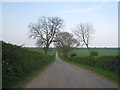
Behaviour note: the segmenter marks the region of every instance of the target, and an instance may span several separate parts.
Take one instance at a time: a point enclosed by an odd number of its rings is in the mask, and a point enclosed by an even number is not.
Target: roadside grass
[[[81,64],[80,64],[76,62],[71,61],[66,58],[63,57],[62,54],[59,53],[59,57],[65,62],[67,62],[71,64],[73,64],[84,69],[88,70],[103,76],[107,79],[117,84],[118,84],[118,74],[117,74],[107,71],[100,69],[89,66]]]

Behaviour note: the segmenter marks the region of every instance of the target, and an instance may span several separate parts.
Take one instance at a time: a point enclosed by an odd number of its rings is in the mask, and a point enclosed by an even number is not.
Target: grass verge
[[[85,65],[80,64],[76,62],[71,61],[61,56],[60,55],[60,59],[61,57],[64,62],[69,62],[67,63],[73,64],[77,66],[85,69],[88,70],[92,71],[103,76],[107,79],[111,81],[116,84],[118,84],[118,75],[110,72],[99,69]]]

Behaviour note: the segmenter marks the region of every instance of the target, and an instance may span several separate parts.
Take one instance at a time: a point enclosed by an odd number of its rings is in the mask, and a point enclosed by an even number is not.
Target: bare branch
[[[87,47],[89,50],[89,43],[92,35],[94,31],[93,25],[88,23],[81,23],[77,25],[75,29],[74,34],[78,37],[80,41],[84,43]]]
[[[73,34],[66,32],[60,32],[56,38],[57,43],[56,41],[55,43],[56,47],[58,47],[59,50],[60,48],[63,52],[65,56],[67,56],[69,52],[72,47],[77,46],[78,42],[77,44],[77,38],[76,40],[73,36]]]
[[[37,46],[40,42],[40,47],[42,45],[47,49],[48,49],[50,44],[54,41],[55,37],[59,31],[63,28],[64,25],[62,24],[64,23],[62,19],[57,17],[48,17],[42,16],[44,17],[40,17],[37,24],[32,24],[32,22],[29,26],[31,35],[30,33],[30,37],[33,37],[34,39],[37,38],[38,42],[37,41]]]

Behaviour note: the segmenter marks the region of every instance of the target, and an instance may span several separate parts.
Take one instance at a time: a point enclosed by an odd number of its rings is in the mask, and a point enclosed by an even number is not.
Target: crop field
[[[44,52],[43,48],[39,48],[35,47],[36,48],[32,47],[27,48],[30,50],[39,52],[44,53]],[[54,55],[56,51],[56,49],[55,48],[51,48],[49,49],[47,54],[52,55]]]
[[[98,56],[109,55],[117,55],[118,53],[118,48],[92,48],[90,49],[98,52]],[[89,52],[87,48],[75,48],[77,49],[72,49],[70,53],[76,53],[77,56],[88,56],[89,54]]]
[[[98,56],[111,55],[117,55],[118,53],[118,48],[92,48],[89,50],[93,50],[98,52]],[[87,48],[74,48],[76,49],[72,49],[70,53],[76,53],[77,56],[88,56],[89,54],[89,52]],[[31,50],[44,53],[44,50],[41,48],[34,47],[36,48],[31,47],[27,49]],[[55,54],[56,50],[55,48],[50,48],[48,52],[48,54],[52,55]]]

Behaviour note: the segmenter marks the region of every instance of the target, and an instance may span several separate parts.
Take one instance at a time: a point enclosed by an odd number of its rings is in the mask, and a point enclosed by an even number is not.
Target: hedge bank
[[[15,86],[19,81],[23,80],[31,74],[38,70],[40,70],[47,66],[49,64],[53,62],[54,60],[54,56],[52,55],[46,55],[42,53],[29,50],[27,48],[23,48],[19,46],[13,45],[8,43],[2,42],[2,86],[3,88],[7,88]]]
[[[103,56],[91,57],[93,56],[81,57],[76,56],[74,57],[69,57],[68,60],[72,60],[70,61],[76,62],[80,64],[91,66],[96,68],[101,69],[112,72],[117,74],[118,73],[118,69],[119,61],[118,63],[120,56],[120,55],[111,55],[107,56]]]

